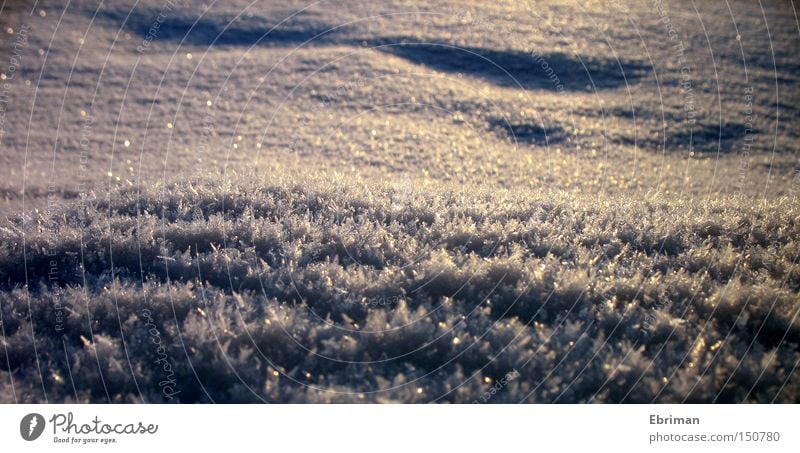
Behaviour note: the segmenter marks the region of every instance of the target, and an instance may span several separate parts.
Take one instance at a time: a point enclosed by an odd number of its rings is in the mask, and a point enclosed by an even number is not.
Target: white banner
[[[132,452],[195,448],[205,451],[253,451],[305,451],[350,452],[355,451],[402,452],[441,450],[459,452],[540,451],[583,451],[578,449],[609,451],[677,451],[800,452],[797,428],[800,411],[795,405],[472,405],[94,405],[0,405],[0,437],[5,452],[94,450]]]

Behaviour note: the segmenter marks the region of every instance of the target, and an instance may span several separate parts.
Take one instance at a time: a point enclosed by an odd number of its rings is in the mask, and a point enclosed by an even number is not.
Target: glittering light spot
[[[212,107],[213,103],[211,100],[207,100],[206,103],[206,105],[210,107],[211,105]]]
[[[256,145],[257,146],[255,147],[260,149],[262,146],[262,144],[261,143],[257,143]]]
[[[237,141],[239,142],[243,141],[243,136],[239,135],[236,138]]]
[[[81,38],[78,40],[79,44],[83,45],[85,42],[84,38]]]
[[[44,49],[38,49],[38,54],[41,56],[43,56],[45,53]]]
[[[86,111],[82,110],[80,112],[80,116],[83,117],[85,117],[87,115]]]
[[[4,74],[0,74],[0,80],[6,80],[7,78],[6,74],[2,73]]]
[[[487,383],[491,383],[492,381],[492,379],[491,378],[487,376],[488,377],[484,377],[484,382]]]
[[[40,17],[46,17],[46,11],[44,9],[40,9],[38,13]]]
[[[128,147],[132,144],[131,143],[129,140],[125,140],[124,142],[124,146],[127,147]]]
[[[238,144],[235,144],[234,142],[233,147],[234,149],[238,149]]]
[[[192,60],[193,56],[192,53],[186,53],[186,57],[188,60]]]
[[[173,127],[173,123],[169,122],[167,124],[167,128],[169,129],[173,129],[174,125]]]
[[[423,393],[423,389],[420,387],[419,386],[416,390],[417,395],[418,394],[422,394]]]
[[[13,28],[9,27],[6,30],[7,33],[9,34],[13,34],[14,32]]]
[[[114,176],[113,175],[112,172],[108,171],[110,172],[107,172],[107,176],[110,177]]]
[[[454,337],[456,338],[453,338],[452,342],[455,346],[456,345],[460,344],[461,340],[458,337]]]
[[[277,371],[273,371],[273,376],[277,377],[281,374]]]

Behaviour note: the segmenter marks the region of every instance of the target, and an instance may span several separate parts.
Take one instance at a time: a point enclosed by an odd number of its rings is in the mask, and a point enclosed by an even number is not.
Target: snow
[[[0,15],[0,267],[0,397],[1,401],[260,402],[472,402],[494,389],[489,402],[798,401],[798,188],[798,30],[791,4],[784,2],[478,2],[207,2],[160,0],[105,2],[77,0],[70,2],[6,2]]]

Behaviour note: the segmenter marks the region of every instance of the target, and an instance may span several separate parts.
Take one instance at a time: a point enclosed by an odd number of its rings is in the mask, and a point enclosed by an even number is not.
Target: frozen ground
[[[0,214],[0,401],[260,402],[371,401],[530,402],[797,402],[800,398],[800,298],[799,123],[800,29],[792,2],[430,2],[105,2],[3,2],[0,47]]]

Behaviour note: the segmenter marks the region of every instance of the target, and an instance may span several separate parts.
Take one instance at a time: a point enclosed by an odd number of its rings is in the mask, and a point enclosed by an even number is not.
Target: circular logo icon
[[[23,417],[20,423],[20,433],[23,439],[27,441],[33,441],[40,437],[44,430],[45,426],[45,420],[43,416],[37,413],[32,413]]]

